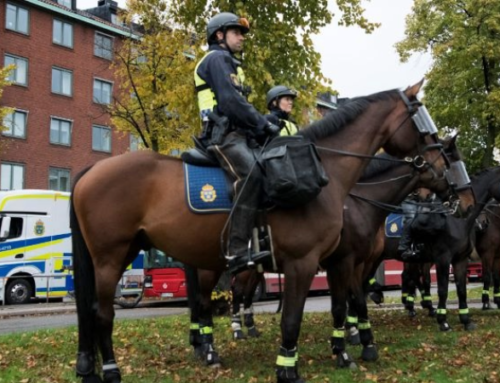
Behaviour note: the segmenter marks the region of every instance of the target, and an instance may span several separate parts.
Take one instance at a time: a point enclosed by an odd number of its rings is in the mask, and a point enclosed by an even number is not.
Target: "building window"
[[[143,148],[142,139],[139,137],[133,134],[130,134],[130,151],[137,151]]]
[[[24,165],[11,163],[1,163],[1,170],[0,188],[3,190],[16,190],[23,189],[24,185]]]
[[[113,56],[113,41],[112,37],[96,32],[95,35],[94,49],[94,53],[96,56],[111,60]]]
[[[98,151],[111,152],[111,129],[106,127],[98,126],[94,125],[92,135],[92,149]]]
[[[52,68],[52,92],[68,96],[72,96],[72,72],[70,71],[57,68]]]
[[[93,92],[93,98],[94,102],[102,104],[111,104],[112,87],[112,83],[102,80],[94,79]]]
[[[66,191],[70,191],[70,171],[66,169],[56,168],[51,167],[49,170],[49,190]]]
[[[73,25],[59,20],[53,19],[53,42],[60,45],[71,48],[73,47]]]
[[[68,8],[72,8],[72,1],[70,0],[57,0],[57,3],[60,5],[64,6]]]
[[[71,142],[71,135],[72,121],[52,117],[50,127],[50,143],[70,146]]]
[[[25,34],[29,34],[29,13],[27,9],[13,4],[7,3],[6,22],[6,28],[12,30]]]
[[[11,113],[4,117],[3,126],[7,129],[1,132],[5,136],[20,138],[25,138],[26,136],[27,116],[27,112],[17,110]]]
[[[27,86],[28,68],[28,60],[24,58],[6,54],[4,61],[5,66],[14,65],[15,67],[10,74],[7,79],[15,84]]]

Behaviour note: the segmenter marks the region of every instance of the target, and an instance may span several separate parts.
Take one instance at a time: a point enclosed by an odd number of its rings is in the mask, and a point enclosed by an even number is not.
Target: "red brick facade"
[[[56,10],[39,7],[37,2],[29,1],[0,0],[0,45],[1,65],[3,66],[5,54],[12,55],[28,59],[27,86],[13,85],[5,89],[0,105],[28,111],[26,138],[0,137],[0,162],[24,164],[24,189],[49,189],[49,168],[70,169],[71,179],[82,169],[102,159],[129,151],[130,135],[113,131],[111,141],[111,153],[92,150],[92,125],[109,126],[109,116],[103,113],[102,106],[93,102],[93,83],[95,78],[113,82],[113,93],[118,86],[109,67],[110,61],[94,55],[94,37],[97,30],[113,38],[115,50],[122,37],[110,30],[109,23],[103,23],[104,29],[81,20],[81,13],[73,18]],[[29,35],[6,29],[6,15],[7,3],[21,6],[29,11]],[[50,127],[51,117],[72,120],[71,144],[67,146],[50,143]],[[52,70],[53,66],[72,71],[72,96],[64,96],[51,92]],[[52,43],[52,31],[54,18],[73,24],[73,48],[68,48]]]

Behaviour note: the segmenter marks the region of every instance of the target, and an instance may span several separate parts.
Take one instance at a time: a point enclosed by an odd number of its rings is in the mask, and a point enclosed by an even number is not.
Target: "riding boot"
[[[401,238],[400,239],[398,247],[397,252],[403,261],[410,260],[418,258],[419,254],[418,250],[412,245],[411,228],[411,222],[410,222],[404,226]]]
[[[255,219],[256,210],[248,207],[237,204],[235,205],[230,227],[229,238],[229,254],[226,258],[228,259],[228,268],[231,274],[236,274],[244,270],[255,266],[256,263],[260,263],[266,258],[270,256],[270,251],[260,251],[255,253],[252,246],[251,237]]]

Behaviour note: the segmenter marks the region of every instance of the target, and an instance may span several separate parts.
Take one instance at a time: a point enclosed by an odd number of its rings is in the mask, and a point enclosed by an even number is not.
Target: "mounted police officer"
[[[240,62],[233,55],[242,52],[245,36],[249,31],[249,24],[247,20],[231,13],[223,12],[210,19],[207,26],[207,36],[209,51],[197,64],[194,75],[203,130],[200,140],[217,159],[224,170],[234,179],[235,199],[230,222],[228,254],[227,256],[229,272],[236,273],[270,256],[268,251],[254,253],[249,245],[261,196],[261,172],[255,156],[259,149],[259,145],[266,141],[267,137],[279,134],[279,127],[271,123],[252,106],[246,99],[248,92]]]
[[[297,96],[297,92],[283,85],[279,85],[270,89],[266,97],[266,104],[271,114],[265,116],[270,121],[277,125],[281,127],[280,136],[294,135],[300,130],[291,116],[294,101]]]

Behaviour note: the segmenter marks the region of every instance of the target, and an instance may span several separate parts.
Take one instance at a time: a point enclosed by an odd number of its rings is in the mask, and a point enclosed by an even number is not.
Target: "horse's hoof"
[[[379,359],[377,348],[374,344],[372,344],[363,348],[362,354],[361,356],[364,361],[369,362],[373,362]]]
[[[248,332],[247,333],[248,337],[250,337],[255,338],[260,337],[261,333],[257,330],[255,326],[254,327],[248,328]]]
[[[467,331],[472,331],[477,329],[477,327],[476,323],[472,322],[470,322],[465,324],[464,325],[464,329]]]
[[[93,374],[88,376],[82,377],[82,383],[103,383],[103,382],[99,375]]]
[[[205,362],[208,367],[216,368],[220,368],[221,366],[221,360],[217,352],[213,351],[211,351],[207,353],[205,358]]]
[[[430,308],[428,312],[428,317],[436,317],[437,313],[437,310],[434,308]]]
[[[446,322],[442,322],[444,323],[440,323],[439,326],[440,331],[445,332],[451,331],[452,329],[448,323]]]
[[[246,338],[242,330],[241,329],[233,332],[233,339],[238,340],[242,340]]]
[[[379,292],[373,292],[369,294],[370,299],[376,304],[382,304],[384,301],[384,297],[383,293]]]
[[[482,307],[482,310],[490,310],[491,308],[490,304],[488,303],[484,303]]]
[[[408,314],[409,318],[413,318],[417,316],[417,314],[415,310],[414,309],[410,309],[408,312]]]
[[[306,381],[302,379],[299,375],[296,367],[288,367],[278,366],[276,370],[277,376],[277,383],[306,383]]]
[[[355,370],[357,369],[357,365],[356,364],[346,351],[343,352],[337,355],[337,367],[340,368],[347,368],[351,370]]]
[[[356,327],[352,327],[349,331],[348,341],[350,345],[358,345],[361,343],[360,339],[360,335],[358,330]]]

